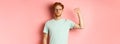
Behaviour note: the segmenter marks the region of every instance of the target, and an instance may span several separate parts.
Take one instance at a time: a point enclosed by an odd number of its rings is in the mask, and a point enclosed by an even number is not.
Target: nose
[[[55,10],[58,12],[59,10],[60,9]]]

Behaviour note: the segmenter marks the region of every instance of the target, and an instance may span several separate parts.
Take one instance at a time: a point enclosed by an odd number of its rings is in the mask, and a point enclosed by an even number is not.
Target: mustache
[[[57,17],[60,17],[61,15],[62,14],[58,15],[54,15]]]

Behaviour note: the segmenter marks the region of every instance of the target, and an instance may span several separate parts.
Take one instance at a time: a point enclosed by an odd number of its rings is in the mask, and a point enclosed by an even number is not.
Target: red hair
[[[59,2],[55,2],[53,5],[53,10],[54,10],[56,6],[60,5],[62,8],[63,9],[64,9],[64,5],[63,4]]]

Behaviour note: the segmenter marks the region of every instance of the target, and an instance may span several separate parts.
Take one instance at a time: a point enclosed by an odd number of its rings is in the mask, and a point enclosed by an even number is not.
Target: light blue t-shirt
[[[66,19],[62,19],[58,20],[53,19],[48,21],[45,23],[45,24],[43,32],[49,34],[50,40],[49,39],[49,44],[68,44],[68,34],[70,29],[74,27],[75,23],[70,20]]]

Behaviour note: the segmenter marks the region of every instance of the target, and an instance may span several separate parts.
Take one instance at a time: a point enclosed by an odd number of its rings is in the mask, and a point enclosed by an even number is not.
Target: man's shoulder
[[[69,19],[65,19],[65,21],[70,22],[68,21],[72,21]]]
[[[66,19],[67,23],[73,23],[73,21],[69,19]]]
[[[51,19],[47,21],[46,24],[51,23],[55,20],[53,19]],[[63,20],[67,22],[72,22],[70,21],[72,20],[68,19],[63,18]]]
[[[54,21],[52,20],[54,19],[49,19],[51,20],[46,21],[46,24]]]
[[[69,19],[64,19],[64,21],[68,23],[73,21]]]

